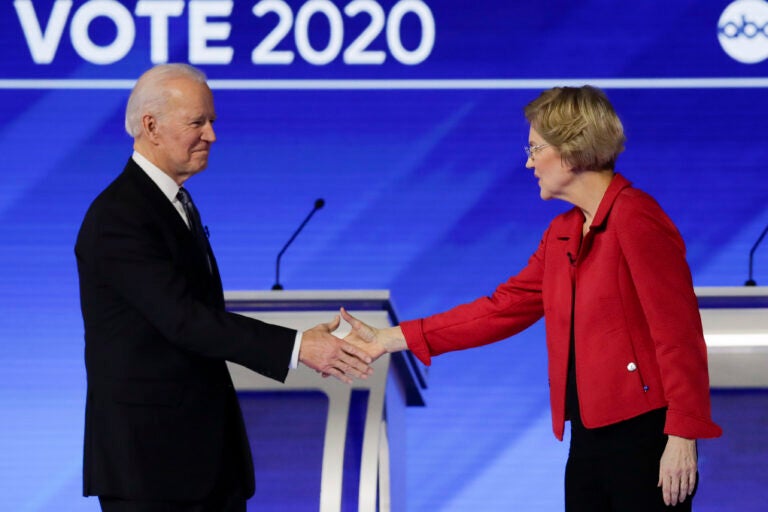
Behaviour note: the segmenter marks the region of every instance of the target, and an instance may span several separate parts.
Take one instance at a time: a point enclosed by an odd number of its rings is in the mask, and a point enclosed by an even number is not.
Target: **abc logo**
[[[718,22],[718,39],[724,51],[732,58],[742,63],[749,64],[758,63],[768,58],[768,2],[761,0],[736,0],[725,8]]]

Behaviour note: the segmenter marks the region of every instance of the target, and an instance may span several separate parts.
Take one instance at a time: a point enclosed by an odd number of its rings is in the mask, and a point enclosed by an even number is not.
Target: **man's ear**
[[[142,118],[142,130],[147,139],[153,143],[157,144],[158,132],[158,126],[157,119],[153,115],[149,114],[145,114]]]

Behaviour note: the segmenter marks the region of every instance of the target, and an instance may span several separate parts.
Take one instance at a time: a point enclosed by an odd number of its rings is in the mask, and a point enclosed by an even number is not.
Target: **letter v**
[[[43,31],[31,0],[15,0],[14,5],[33,59],[36,64],[50,64],[54,58],[60,42],[69,13],[72,7],[72,0],[56,0],[45,30]]]

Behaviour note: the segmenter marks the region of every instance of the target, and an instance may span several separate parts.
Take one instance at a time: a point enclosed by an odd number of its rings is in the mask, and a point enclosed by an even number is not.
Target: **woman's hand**
[[[351,315],[342,307],[340,311],[343,319],[350,324],[352,329],[348,335],[344,338],[345,341],[364,350],[374,360],[385,353],[398,351],[407,349],[407,345],[401,329],[397,326],[382,329],[378,329],[364,323]]]
[[[662,488],[664,502],[668,506],[674,506],[682,502],[689,496],[693,494],[696,485],[697,475],[697,461],[696,440],[669,435],[667,443],[660,462],[659,479],[658,486]]]

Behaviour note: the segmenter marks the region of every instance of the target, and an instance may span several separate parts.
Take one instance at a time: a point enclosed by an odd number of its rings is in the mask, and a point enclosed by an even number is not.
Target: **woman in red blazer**
[[[605,94],[592,86],[555,88],[544,92],[524,109],[530,128],[527,166],[537,177],[542,199],[560,198],[575,206],[553,220],[524,270],[498,287],[493,294],[436,315],[377,330],[342,312],[353,328],[347,340],[362,344],[373,356],[408,348],[427,365],[431,356],[500,341],[545,318],[553,431],[560,441],[563,437],[565,419],[571,421],[571,443],[566,473],[566,511],[628,511],[689,510],[697,481],[696,438],[718,437],[722,431],[711,419],[706,348],[683,240],[672,222],[650,195],[632,187],[628,180],[613,171],[625,140],[622,124]]]

